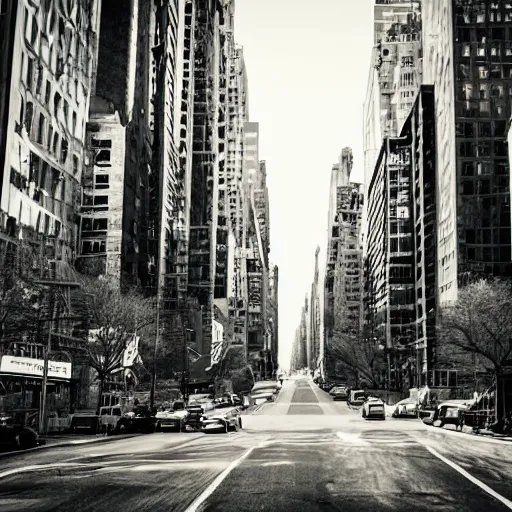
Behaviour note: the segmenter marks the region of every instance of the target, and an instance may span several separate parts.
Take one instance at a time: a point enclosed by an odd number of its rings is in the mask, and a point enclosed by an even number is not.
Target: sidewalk
[[[68,435],[52,435],[39,438],[46,444],[22,450],[13,450],[4,452],[0,452],[0,458],[21,454],[29,453],[38,450],[45,450],[43,449],[89,444],[115,441],[145,435],[143,434],[133,433],[135,434],[118,435],[114,436],[96,435],[83,436],[70,434]]]

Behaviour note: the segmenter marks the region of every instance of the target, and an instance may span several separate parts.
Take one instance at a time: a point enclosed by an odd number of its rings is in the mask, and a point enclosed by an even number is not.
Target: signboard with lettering
[[[0,373],[43,377],[44,364],[44,360],[22,357],[5,355],[1,357],[0,368]],[[72,364],[68,362],[59,362],[50,360],[48,363],[48,378],[70,379],[71,377]]]

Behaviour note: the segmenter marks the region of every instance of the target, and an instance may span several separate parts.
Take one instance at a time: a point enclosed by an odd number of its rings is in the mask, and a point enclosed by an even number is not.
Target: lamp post
[[[35,282],[37,284],[49,286],[50,291],[49,298],[49,325],[46,346],[44,347],[43,356],[44,357],[41,396],[41,404],[39,414],[39,432],[45,436],[47,429],[46,419],[48,374],[49,356],[51,351],[52,337],[52,333],[56,319],[57,321],[55,302],[55,287],[72,288],[79,288],[80,284],[76,282],[71,282],[47,280],[43,280]]]

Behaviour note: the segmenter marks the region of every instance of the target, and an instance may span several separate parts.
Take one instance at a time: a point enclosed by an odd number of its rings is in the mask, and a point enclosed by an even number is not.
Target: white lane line
[[[508,509],[512,510],[512,501],[511,501],[498,493],[481,481],[470,474],[460,466],[445,457],[429,446],[425,446],[430,453],[458,472],[462,475],[467,479],[479,487],[487,493],[504,504]]]
[[[200,508],[235,468],[249,456],[256,448],[260,448],[267,443],[263,442],[260,445],[251,447],[238,458],[231,463],[194,501],[186,510],[185,512],[196,512],[200,510]]]

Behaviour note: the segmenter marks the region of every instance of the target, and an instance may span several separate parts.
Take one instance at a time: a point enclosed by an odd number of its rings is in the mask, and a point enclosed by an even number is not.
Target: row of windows
[[[506,140],[499,140],[495,139],[496,140],[462,141],[458,142],[458,153],[460,157],[478,158],[487,157],[491,158],[496,157],[508,158],[508,144]]]
[[[465,177],[490,175],[501,176],[508,176],[509,172],[509,166],[507,161],[464,161],[460,163],[461,175]]]
[[[459,57],[468,58],[472,56],[481,57],[512,57],[512,45],[508,42],[503,43],[497,42],[488,43],[484,42],[480,43],[474,42],[470,44],[460,44],[456,45],[457,53]],[[509,61],[509,58],[504,60]]]
[[[508,176],[495,176],[493,179],[487,178],[474,179],[468,178],[463,179],[459,187],[459,192],[463,195],[484,195],[489,194],[504,193],[509,191],[510,185]]]
[[[512,40],[512,29],[507,27],[472,28],[458,27],[456,31],[456,42],[468,42],[488,40],[508,41]]]
[[[463,120],[456,122],[456,136],[471,138],[477,136],[481,138],[502,137],[506,137],[506,133],[507,121],[503,120],[485,121],[476,121]]]
[[[509,89],[505,83],[488,82],[482,82],[476,83],[465,81],[467,82],[459,82],[456,91],[456,99],[461,100],[467,100],[476,99],[485,100],[493,98],[497,99],[506,97],[506,92],[508,88],[509,94],[512,94],[512,89]]]
[[[508,245],[511,241],[511,234],[510,229],[504,228],[501,229],[497,228],[480,228],[476,229],[465,229],[465,241],[469,244],[483,244]]]
[[[512,78],[512,64],[507,64],[493,63],[489,65],[485,64],[477,63],[475,69],[469,64],[461,62],[457,67],[457,80],[460,81],[473,78],[473,69],[476,74],[475,76],[481,80],[494,79],[508,79]]]
[[[483,247],[467,247],[466,252],[468,260],[473,261],[496,262],[511,262],[511,251],[510,247],[501,247],[497,248]]]

